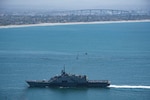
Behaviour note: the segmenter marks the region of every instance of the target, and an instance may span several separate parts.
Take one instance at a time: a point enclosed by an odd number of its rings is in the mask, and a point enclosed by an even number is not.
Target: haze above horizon
[[[0,0],[0,9],[41,9],[58,10],[70,10],[87,9],[112,9],[129,10],[150,10],[150,0],[129,0],[131,1],[123,0],[111,0],[113,1],[107,0],[79,0],[81,1],[73,0],[62,0],[64,1],[56,0],[38,0],[40,1],[34,0],[29,0],[31,1],[23,0]]]

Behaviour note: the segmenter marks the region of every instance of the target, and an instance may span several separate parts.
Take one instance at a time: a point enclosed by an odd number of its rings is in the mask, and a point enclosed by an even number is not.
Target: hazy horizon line
[[[85,10],[112,10],[125,11],[150,11],[150,9],[123,9],[109,8],[86,8],[72,9],[58,9],[60,8],[56,9],[44,8],[25,8],[21,7],[23,8],[18,7],[14,7],[6,8],[0,7],[0,10],[4,10],[8,11],[6,10],[14,11],[12,10],[16,11],[14,10],[19,11],[33,11],[31,10],[36,11],[72,11]]]

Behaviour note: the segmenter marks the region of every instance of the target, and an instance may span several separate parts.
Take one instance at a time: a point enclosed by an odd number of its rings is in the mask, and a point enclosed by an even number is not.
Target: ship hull
[[[107,81],[101,81],[95,82],[97,81],[89,81],[85,83],[53,83],[46,81],[26,81],[30,87],[100,87],[105,88],[103,87],[107,87],[111,84]]]
[[[39,81],[26,81],[30,87],[48,87],[49,86],[49,82]]]
[[[107,87],[111,84],[109,82],[88,82],[88,87]]]

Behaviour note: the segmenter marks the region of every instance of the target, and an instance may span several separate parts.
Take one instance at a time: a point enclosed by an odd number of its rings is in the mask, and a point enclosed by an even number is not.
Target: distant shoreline
[[[129,21],[125,20],[121,20],[123,21],[103,21],[89,22],[74,22],[60,23],[46,23],[32,24],[18,25],[14,25],[0,26],[0,29],[5,28],[18,28],[29,27],[44,26],[54,26],[69,25],[73,25],[88,24],[104,24],[119,23],[127,23],[142,22],[150,22],[150,20],[127,20]]]

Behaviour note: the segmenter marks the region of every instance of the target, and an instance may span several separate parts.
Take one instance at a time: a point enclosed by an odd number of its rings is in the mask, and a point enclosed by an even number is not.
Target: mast
[[[64,74],[65,72],[65,64],[64,66]]]
[[[61,72],[62,75],[66,74],[65,71],[65,64],[64,67],[62,71]]]

